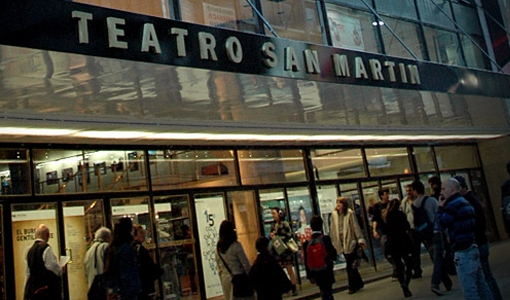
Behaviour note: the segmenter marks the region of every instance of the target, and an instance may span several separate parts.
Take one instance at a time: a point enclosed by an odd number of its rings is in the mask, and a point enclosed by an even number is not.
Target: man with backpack
[[[333,300],[332,286],[335,281],[333,271],[333,265],[337,257],[337,252],[333,246],[330,237],[322,233],[323,221],[321,217],[317,216],[313,216],[310,221],[310,226],[312,230],[312,240],[305,242],[303,247],[304,251],[304,258],[306,269],[307,278],[313,283],[317,284],[320,290],[322,300]]]
[[[442,282],[446,290],[450,291],[452,287],[452,282],[446,270],[443,266],[445,243],[443,232],[436,223],[436,216],[438,208],[438,202],[436,198],[424,195],[425,189],[423,184],[420,180],[416,180],[411,183],[410,191],[414,200],[412,205],[415,231],[422,244],[423,243],[427,250],[433,263],[433,273],[431,279],[431,291],[439,296],[444,295],[439,286]]]

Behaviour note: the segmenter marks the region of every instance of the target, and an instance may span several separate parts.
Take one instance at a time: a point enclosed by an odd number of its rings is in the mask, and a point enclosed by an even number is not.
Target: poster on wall
[[[235,10],[231,8],[214,5],[207,3],[203,3],[204,21],[205,25],[227,28],[236,29],[235,20]]]
[[[72,255],[72,261],[67,266],[67,272],[68,282],[72,283],[72,287],[69,291],[69,298],[75,300],[87,300],[88,285],[86,280],[83,261],[87,248],[87,243],[84,242],[84,238],[87,234],[84,219],[85,212],[83,206],[78,206],[74,207],[63,207],[66,245],[66,249],[69,248]],[[90,227],[89,231],[93,231]]]
[[[26,279],[26,271],[27,267],[26,258],[28,251],[35,241],[35,232],[37,227],[41,224],[45,224],[50,229],[50,238],[48,243],[51,247],[54,253],[58,258],[60,255],[59,246],[57,238],[58,238],[56,216],[56,210],[52,209],[45,209],[41,210],[21,211],[12,212],[12,225],[14,264],[14,269],[16,296],[16,300],[23,300],[24,296],[24,290]]]
[[[335,10],[329,10],[327,12],[333,45],[336,47],[346,48],[356,50],[365,50],[364,45],[361,26],[360,20],[356,18],[347,15],[339,11]]]
[[[206,299],[223,295],[220,278],[218,272],[218,268],[215,255],[215,250],[218,239],[219,227],[222,221],[226,219],[222,196],[214,196],[212,197],[196,199],[195,204],[197,219],[198,230],[203,266],[202,272],[205,283],[206,295]]]
[[[331,212],[335,209],[336,205],[337,192],[335,188],[323,188],[318,191],[318,197],[320,212],[322,217],[324,221],[324,232],[328,234],[330,233],[329,225],[329,221]]]

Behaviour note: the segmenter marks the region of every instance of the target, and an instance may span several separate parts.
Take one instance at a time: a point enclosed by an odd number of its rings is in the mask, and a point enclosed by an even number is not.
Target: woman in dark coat
[[[274,256],[271,255],[269,246],[270,240],[266,237],[259,237],[256,242],[256,248],[258,252],[257,257],[250,270],[250,278],[257,293],[257,300],[282,300],[282,294],[286,293],[292,289],[292,284]]]
[[[394,198],[388,205],[387,210],[383,214],[383,218],[386,223],[387,229],[387,253],[393,260],[397,274],[397,278],[403,291],[405,297],[411,297],[412,294],[408,287],[411,279],[413,267],[412,250],[412,242],[408,233],[410,229],[410,226],[404,213],[400,209],[400,201]]]

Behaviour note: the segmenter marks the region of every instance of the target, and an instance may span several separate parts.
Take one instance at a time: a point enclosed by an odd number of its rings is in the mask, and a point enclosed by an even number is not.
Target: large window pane
[[[390,1],[386,0],[375,0],[376,4],[377,10],[380,14],[385,14],[398,17],[403,17],[412,19],[417,20],[416,8],[413,0],[394,0]]]
[[[275,183],[296,182],[305,181],[306,177],[301,150],[243,150],[238,152],[240,173],[243,184],[262,184]]]
[[[421,33],[419,25],[414,23],[408,22],[401,20],[389,18],[384,18],[385,25],[381,26],[380,25],[383,38],[385,50],[388,55],[410,58],[414,58],[409,52],[390,31],[387,27],[389,26],[413,53],[420,59],[424,59],[424,44],[421,38]]]
[[[486,69],[489,68],[489,61],[487,57],[478,46],[482,47],[483,51],[487,51],[486,50],[485,44],[482,36],[470,36],[470,38],[462,33],[460,36],[463,49],[467,66],[470,67],[482,69]]]
[[[483,35],[482,31],[478,17],[477,13],[476,8],[467,6],[452,2],[454,14],[455,14],[455,20],[459,26],[466,32],[469,34]]]
[[[430,147],[414,147],[413,150],[414,157],[417,165],[418,171],[419,172],[430,172],[435,171],[434,160],[433,154]]]
[[[129,190],[147,190],[147,184],[144,159],[142,150],[122,151],[99,151],[89,150],[85,151],[77,150],[47,149],[34,149],[34,161],[36,185],[36,193],[41,194],[59,194],[85,192]]]
[[[180,4],[182,20],[184,21],[206,25],[232,29],[241,31],[254,32],[256,31],[255,21],[251,7],[243,0],[217,0],[213,1],[191,0],[181,0]]]
[[[0,149],[0,174],[1,188],[0,193],[1,195],[22,194],[30,194],[31,190],[29,164],[29,157],[27,149]]]
[[[421,19],[426,23],[444,27],[452,29],[456,29],[454,23],[449,20],[452,19],[452,13],[449,5],[449,1],[439,0],[429,0],[425,1],[417,1]]]
[[[447,170],[467,168],[476,168],[480,167],[476,147],[473,145],[455,145],[453,146],[441,146],[435,147],[435,151],[439,170]]]
[[[378,176],[405,174],[407,174],[410,172],[410,167],[407,150],[406,148],[370,148],[365,150],[370,174],[371,177]]]
[[[311,151],[311,157],[315,176],[317,180],[344,178],[366,177],[365,167],[364,169],[362,154],[360,149],[316,149]]]
[[[364,51],[378,53],[379,45],[372,22],[375,21],[372,14],[352,9],[331,4],[326,4],[331,37],[333,42],[333,46],[338,47]]]
[[[170,15],[171,9],[172,1],[151,0],[141,1],[134,1],[112,0],[107,1],[97,0],[74,0],[74,2],[79,2],[92,5],[110,8],[119,10],[148,15],[167,18],[174,18],[174,14]]]
[[[462,65],[461,62],[460,47],[458,39],[456,33],[432,28],[428,27],[425,27],[425,31],[426,41],[430,58],[429,60],[452,65]]]
[[[233,151],[229,150],[159,150],[155,151],[149,151],[149,156],[153,190],[157,190],[197,187],[224,186],[232,186],[237,184],[234,160]]]
[[[322,43],[321,26],[320,26],[317,8],[315,1],[305,0],[294,0],[278,1],[262,0],[261,3],[264,16],[277,33],[279,37],[283,38],[316,43]],[[266,26],[266,35],[272,35],[272,34]]]
[[[372,2],[370,1],[365,1],[365,3],[363,1],[355,0],[357,1],[349,0],[329,0],[325,2],[330,2],[332,3],[355,8],[359,8],[363,9],[368,10],[367,6],[365,4],[366,2],[371,8],[372,6]]]

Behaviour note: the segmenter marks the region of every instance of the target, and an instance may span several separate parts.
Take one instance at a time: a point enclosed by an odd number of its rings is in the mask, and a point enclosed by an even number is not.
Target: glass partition
[[[466,168],[478,168],[480,167],[477,150],[475,145],[454,145],[452,146],[438,146],[434,148],[439,169],[440,170],[448,170]]]
[[[74,0],[74,2],[79,2],[92,5],[105,7],[113,9],[154,16],[168,18],[175,18],[173,11],[170,6],[172,5],[172,1],[146,0],[148,1],[134,1],[112,0],[107,1],[97,0]]]
[[[258,150],[242,150],[238,151],[239,166],[240,170],[242,183],[246,185],[257,184],[296,182],[305,181],[306,177],[303,159],[302,150],[280,150],[276,149]]]
[[[449,20],[453,18],[451,9],[449,5],[450,1],[438,0],[431,0],[429,1],[417,1],[418,9],[419,7],[420,16],[423,22],[452,29],[456,29],[454,23]]]
[[[432,152],[430,147],[414,147],[413,149],[413,153],[416,163],[418,171],[419,172],[431,172],[435,171],[434,158],[433,152]]]
[[[139,150],[127,151],[75,150],[53,149],[33,149],[36,186],[36,194],[60,194],[86,192],[132,190],[147,190],[147,185],[145,167],[145,163],[143,157],[143,151]]]
[[[403,20],[386,17],[388,18],[384,18],[384,24],[380,24],[381,31],[384,43],[386,54],[393,56],[410,58],[414,58],[410,53],[398,40],[390,31],[388,27],[392,29],[396,34],[417,57],[419,59],[425,59],[424,50],[424,43],[421,38],[421,30],[419,24],[408,22]]]
[[[27,268],[26,257],[27,251],[33,246],[35,239],[35,231],[40,224],[45,224],[48,228],[50,232],[50,237],[48,243],[56,257],[67,254],[60,252],[59,229],[57,219],[57,208],[56,203],[44,202],[45,203],[13,204],[11,207],[12,236],[13,240],[13,249],[12,258],[14,262],[14,276],[16,300],[23,300]]]
[[[384,0],[376,0],[375,3],[376,3],[377,11],[381,14],[386,14],[397,17],[402,17],[415,20],[418,20],[417,15],[416,8],[413,0],[394,0],[390,1]]]
[[[437,29],[430,27],[424,26],[426,42],[428,49],[430,60],[446,64],[453,65],[464,65],[460,62],[462,62],[460,52],[460,44],[457,37],[457,33],[444,30]]]
[[[27,149],[18,148],[20,149],[13,148],[15,149],[0,149],[0,176],[1,186],[0,195],[26,194],[31,194],[31,183],[29,165],[29,153]]]
[[[370,176],[378,176],[391,175],[406,174],[410,173],[410,162],[408,157],[407,148],[367,148],[365,150]]]
[[[129,198],[121,198],[111,199],[111,206],[112,224],[115,224],[119,219],[127,217],[132,219],[133,224],[140,224],[146,231],[146,238],[147,248],[154,249],[154,242],[153,240],[154,236],[152,230],[152,224],[151,219],[149,213],[149,197],[131,197]]]
[[[315,149],[311,151],[311,158],[313,166],[315,178],[318,180],[344,178],[358,178],[366,176],[361,150],[362,149]]]
[[[149,152],[149,156],[153,190],[174,189],[196,187],[227,186],[237,185],[236,172],[234,161],[234,154],[232,150],[155,150]]]

